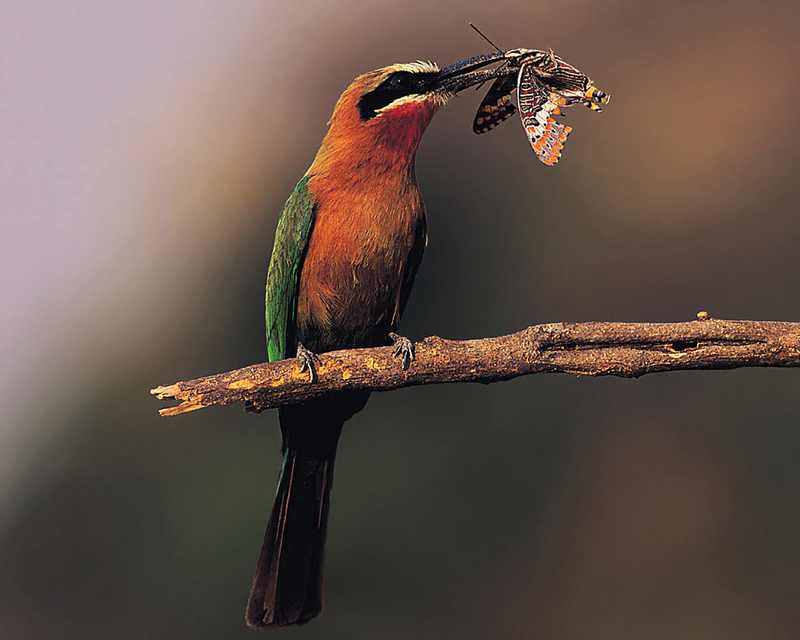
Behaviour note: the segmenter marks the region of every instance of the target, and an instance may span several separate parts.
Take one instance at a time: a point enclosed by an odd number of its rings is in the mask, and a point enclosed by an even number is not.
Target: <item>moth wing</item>
[[[535,75],[531,65],[524,65],[520,71],[518,78],[518,100],[520,117],[529,142],[537,156],[543,163],[551,166],[559,160],[563,146],[572,128],[555,121],[550,115],[558,112],[559,106],[565,106],[566,102],[561,96],[548,91]]]
[[[511,117],[516,112],[516,107],[511,100],[511,93],[516,89],[514,75],[500,76],[494,81],[480,105],[473,122],[473,131],[477,134],[488,132],[504,121]]]

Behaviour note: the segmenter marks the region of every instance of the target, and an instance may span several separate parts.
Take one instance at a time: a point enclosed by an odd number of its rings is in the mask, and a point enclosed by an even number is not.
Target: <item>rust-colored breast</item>
[[[317,204],[316,218],[302,271],[298,303],[298,332],[300,340],[312,350],[321,351],[339,348],[385,344],[389,332],[397,329],[400,311],[400,300],[408,268],[417,269],[409,261],[425,224],[423,207],[412,169],[411,173],[385,170],[359,181],[356,174],[345,175],[338,173],[312,177],[309,184]]]
[[[435,99],[410,99],[391,106],[376,117],[365,120],[360,117],[357,105],[359,97],[377,80],[374,72],[357,79],[341,96],[334,111],[326,137],[309,171],[309,189],[315,204],[315,219],[301,275],[297,314],[298,336],[305,346],[315,351],[386,344],[388,332],[395,330],[425,243],[425,214],[414,172],[415,156],[421,138],[440,104]]]

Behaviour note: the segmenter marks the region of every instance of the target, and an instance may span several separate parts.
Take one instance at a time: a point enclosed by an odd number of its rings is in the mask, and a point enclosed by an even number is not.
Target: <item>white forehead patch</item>
[[[406,71],[412,73],[435,73],[440,70],[437,64],[429,61],[417,61],[415,62],[395,64],[385,68],[384,71],[391,73],[399,71]]]

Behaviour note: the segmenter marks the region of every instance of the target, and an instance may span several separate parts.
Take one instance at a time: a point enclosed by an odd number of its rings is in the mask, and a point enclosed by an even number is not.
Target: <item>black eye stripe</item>
[[[437,72],[419,72],[397,71],[384,80],[378,87],[362,96],[358,103],[358,107],[361,119],[365,121],[375,117],[379,110],[390,104],[395,100],[404,96],[418,94],[424,92],[424,88],[429,81],[437,76]]]

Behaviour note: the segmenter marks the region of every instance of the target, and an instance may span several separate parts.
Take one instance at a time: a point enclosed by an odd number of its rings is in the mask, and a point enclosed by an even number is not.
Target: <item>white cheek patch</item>
[[[376,111],[376,116],[379,117],[397,107],[408,104],[412,104],[433,103],[437,108],[445,105],[450,96],[443,92],[434,92],[423,94],[415,94],[403,96]]]

